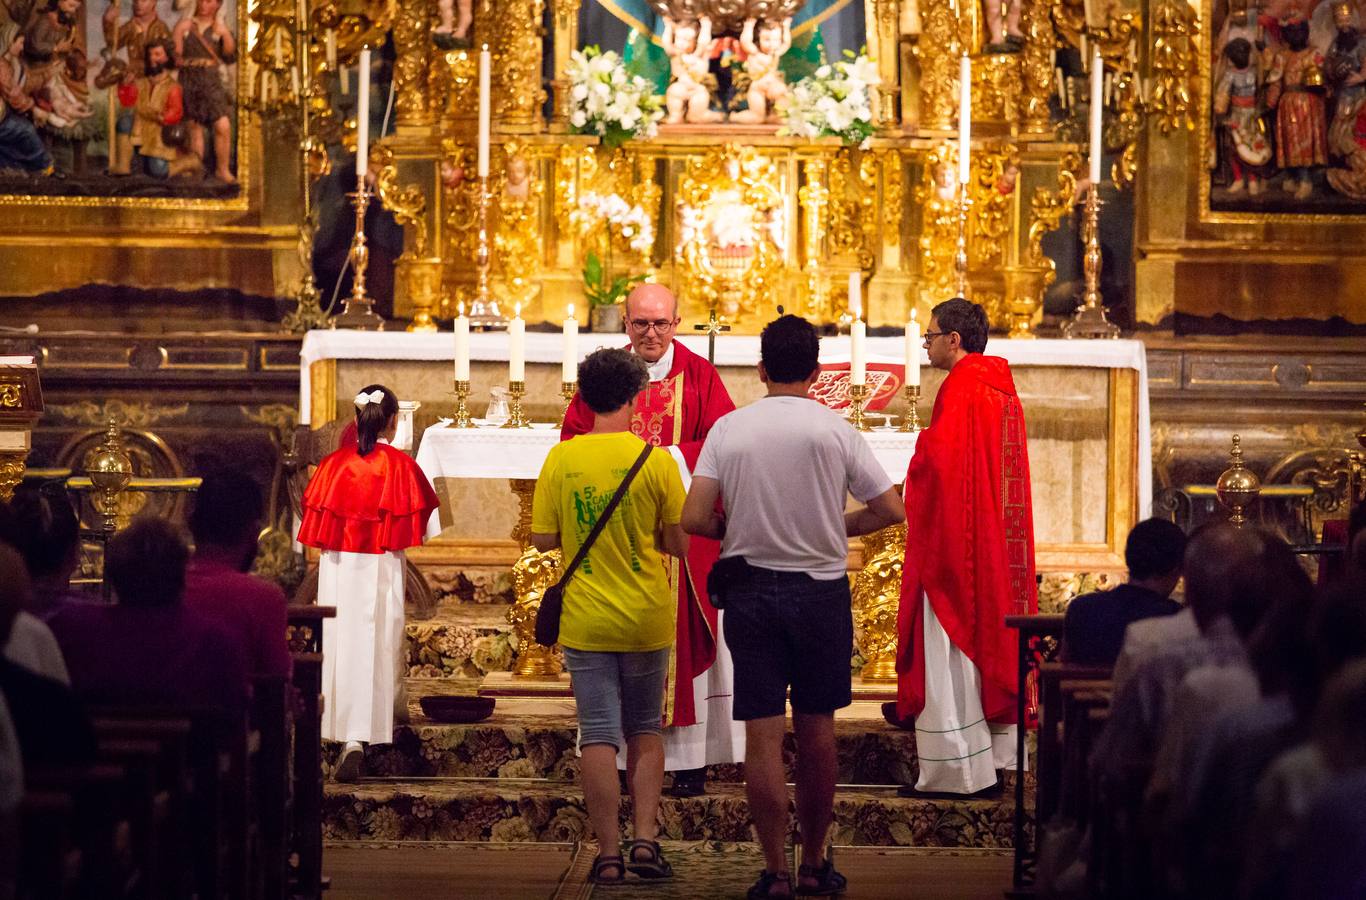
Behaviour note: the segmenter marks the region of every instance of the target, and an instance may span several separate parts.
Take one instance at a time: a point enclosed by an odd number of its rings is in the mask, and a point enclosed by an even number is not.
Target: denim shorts
[[[592,744],[610,744],[620,752],[626,739],[639,734],[661,734],[663,706],[671,648],[640,652],[617,652],[585,651],[564,647],[565,664],[571,675],[579,725],[579,748]]]
[[[743,721],[785,715],[789,685],[792,710],[803,713],[831,713],[850,704],[853,627],[848,578],[819,580],[799,572],[785,572],[752,567],[744,582],[728,589],[723,625],[734,668],[733,718]]]

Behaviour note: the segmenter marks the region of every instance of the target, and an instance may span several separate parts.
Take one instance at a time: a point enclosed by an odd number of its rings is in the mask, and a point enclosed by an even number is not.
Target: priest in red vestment
[[[988,323],[983,307],[957,297],[936,306],[924,341],[932,366],[949,371],[935,399],[930,425],[920,433],[904,486],[908,530],[899,613],[897,716],[904,723],[914,717],[919,763],[918,783],[904,793],[988,794],[999,791],[996,770],[1015,766],[1017,703],[1017,647],[1015,635],[1004,625],[1005,616],[1037,612],[1030,485],[1024,416],[1009,367],[1004,358],[984,356]]]
[[[731,714],[732,677],[729,657],[719,626],[718,611],[711,606],[706,593],[706,578],[719,553],[719,542],[694,537],[687,560],[678,567],[677,641],[665,706],[665,735],[666,767],[675,774],[673,792],[677,797],[702,794],[704,766],[743,760],[743,723],[734,723]],[[712,423],[736,408],[714,366],[673,339],[679,322],[676,297],[663,285],[647,283],[634,288],[625,303],[626,332],[634,352],[650,366],[650,384],[639,396],[631,431],[654,445],[668,448],[678,462],[686,485]],[[575,395],[566,414],[562,440],[591,430],[594,416],[581,397]]]

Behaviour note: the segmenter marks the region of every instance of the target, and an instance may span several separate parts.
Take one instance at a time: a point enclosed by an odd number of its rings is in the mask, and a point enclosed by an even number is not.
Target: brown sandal
[[[626,870],[622,855],[615,855],[609,856],[599,855],[594,862],[589,879],[593,883],[597,885],[617,885],[624,883]],[[616,869],[615,877],[603,875],[603,869]]]

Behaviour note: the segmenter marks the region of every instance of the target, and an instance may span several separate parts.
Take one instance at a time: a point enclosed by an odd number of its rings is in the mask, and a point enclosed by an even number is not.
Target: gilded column
[[[552,84],[554,92],[553,130],[567,132],[570,102],[567,69],[571,54],[578,48],[578,20],[581,0],[552,0],[554,34],[553,45],[555,78]]]
[[[433,120],[429,99],[429,57],[431,53],[430,31],[432,12],[430,0],[411,0],[397,6],[392,30],[396,56],[394,75],[396,122],[399,129],[407,127],[429,128]]]
[[[897,101],[900,95],[899,82],[899,22],[900,0],[865,0],[865,15],[868,50],[870,57],[877,61],[880,81],[875,91],[876,105],[874,112],[878,126],[884,130],[894,129],[901,123],[897,114]]]
[[[1020,61],[1022,88],[1020,125],[1025,134],[1036,135],[1051,134],[1053,130],[1050,118],[1049,101],[1054,88],[1053,54],[1056,42],[1048,0],[1026,0],[1023,25],[1026,38]]]
[[[958,59],[962,51],[957,18],[948,0],[926,0],[922,12],[922,34],[915,50],[920,60],[919,86],[921,91],[920,120],[923,127],[936,130],[948,130],[955,127],[957,108]]]
[[[496,5],[494,27],[491,33],[497,43],[495,49],[495,116],[501,130],[524,134],[540,131],[543,124],[541,110],[544,94],[541,88],[541,25],[545,0],[506,0]]]

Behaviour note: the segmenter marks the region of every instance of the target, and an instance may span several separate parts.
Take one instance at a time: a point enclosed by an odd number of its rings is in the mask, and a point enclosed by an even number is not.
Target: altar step
[[[324,803],[324,838],[334,841],[434,841],[571,842],[590,834],[583,794],[575,783],[506,779],[364,779],[354,785],[326,784]],[[835,794],[833,842],[840,845],[868,846],[1010,848],[1014,800],[1008,791],[1000,800],[941,800],[901,798],[891,786],[841,786]],[[713,783],[704,797],[679,799],[663,796],[660,810],[661,840],[753,841],[749,813],[742,783]],[[623,826],[629,822],[629,799],[623,803]]]

